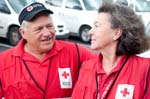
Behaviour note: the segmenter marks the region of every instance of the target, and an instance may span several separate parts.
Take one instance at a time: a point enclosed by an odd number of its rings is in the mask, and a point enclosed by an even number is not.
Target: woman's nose
[[[93,32],[93,28],[91,28],[88,33],[90,36],[91,36]]]

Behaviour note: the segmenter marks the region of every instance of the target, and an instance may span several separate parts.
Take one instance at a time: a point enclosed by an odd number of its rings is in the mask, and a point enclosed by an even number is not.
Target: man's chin
[[[42,44],[40,47],[42,50],[47,52],[48,51],[52,49],[53,45],[53,43],[49,44]]]
[[[52,49],[50,48],[43,48],[41,49],[42,53],[47,53]]]

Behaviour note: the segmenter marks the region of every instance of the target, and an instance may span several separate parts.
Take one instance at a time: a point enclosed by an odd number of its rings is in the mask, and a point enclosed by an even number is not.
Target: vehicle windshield
[[[135,10],[138,12],[150,12],[150,0],[136,0],[135,6]]]
[[[99,6],[103,3],[104,0],[83,0],[83,1],[85,5],[86,10],[97,10]]]
[[[36,1],[34,0],[14,0],[16,1],[12,0],[8,0],[9,3],[16,13],[19,13],[23,8],[24,7],[27,5],[32,3]]]

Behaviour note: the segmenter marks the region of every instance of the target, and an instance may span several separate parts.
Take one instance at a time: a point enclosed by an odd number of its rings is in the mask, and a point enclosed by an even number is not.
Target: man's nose
[[[41,32],[42,32],[43,35],[46,36],[51,34],[49,29],[45,26],[44,26]]]

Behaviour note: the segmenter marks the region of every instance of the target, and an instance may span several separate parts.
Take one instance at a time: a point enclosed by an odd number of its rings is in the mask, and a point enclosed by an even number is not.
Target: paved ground
[[[12,47],[12,46],[5,44],[0,43],[0,52],[1,52]]]

